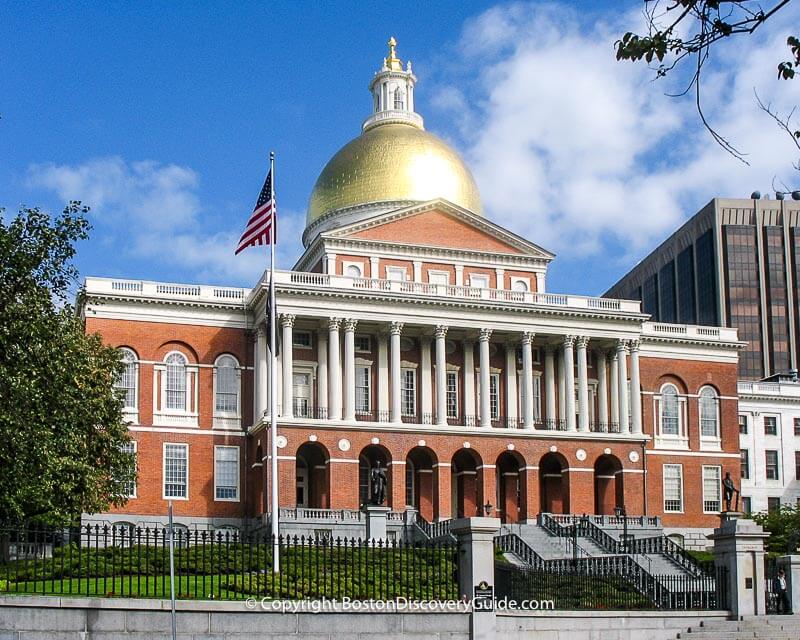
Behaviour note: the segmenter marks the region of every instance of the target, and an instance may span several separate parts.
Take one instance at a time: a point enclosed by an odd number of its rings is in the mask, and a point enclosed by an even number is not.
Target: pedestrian
[[[773,591],[777,596],[777,613],[782,614],[792,614],[788,596],[787,587],[787,583],[784,569],[780,568],[777,574],[773,581]]]

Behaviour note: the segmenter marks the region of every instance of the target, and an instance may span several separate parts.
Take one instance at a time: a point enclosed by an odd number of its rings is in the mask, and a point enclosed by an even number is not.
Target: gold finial
[[[402,62],[396,55],[396,47],[397,43],[396,39],[392,36],[388,41],[389,51],[389,55],[385,61],[386,66],[391,70],[397,70],[402,71]]]

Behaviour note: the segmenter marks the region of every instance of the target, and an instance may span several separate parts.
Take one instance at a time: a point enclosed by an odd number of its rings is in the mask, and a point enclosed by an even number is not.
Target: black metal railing
[[[536,428],[539,429],[551,431],[566,431],[567,427],[566,420],[560,419],[546,419],[536,426]]]
[[[620,427],[619,423],[615,422],[594,422],[590,424],[590,432],[607,433],[620,433]]]
[[[650,576],[628,556],[607,556],[574,560],[545,560],[543,565],[529,568],[497,563],[495,569],[495,589],[498,598],[506,597],[519,602],[525,600],[551,601],[554,609],[620,609],[703,610],[728,610],[727,569],[719,566],[713,576]]]
[[[177,598],[245,599],[256,596],[278,598],[312,598],[391,599],[395,598],[448,600],[458,598],[457,548],[450,540],[413,543],[320,537],[280,537],[276,540],[267,534],[176,529],[173,536]],[[90,596],[161,597],[169,596],[169,535],[166,529],[98,526],[89,526],[66,532],[0,530],[0,592]],[[272,559],[277,551],[281,572],[272,573]]]

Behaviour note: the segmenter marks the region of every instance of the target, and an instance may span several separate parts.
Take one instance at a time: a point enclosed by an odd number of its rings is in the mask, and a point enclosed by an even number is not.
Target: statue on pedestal
[[[738,511],[739,495],[739,490],[735,486],[731,477],[730,472],[727,472],[723,481],[724,495],[726,506],[726,511],[731,512],[731,503],[733,499],[733,495],[736,494],[735,510]]]
[[[382,467],[380,461],[378,461],[375,467],[372,468],[370,474],[371,493],[370,500],[370,504],[375,505],[382,505],[386,500],[386,496],[387,478],[385,470]]]

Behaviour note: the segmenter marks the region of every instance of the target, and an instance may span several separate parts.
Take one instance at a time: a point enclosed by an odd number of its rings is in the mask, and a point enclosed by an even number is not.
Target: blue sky
[[[798,102],[800,86],[774,79],[786,36],[800,21],[793,5],[758,37],[725,52],[731,67],[709,69],[707,102],[719,127],[750,153],[751,167],[726,157],[699,128],[689,103],[663,97],[669,85],[654,84],[646,68],[613,62],[613,38],[637,25],[639,2],[516,3],[498,4],[458,1],[427,3],[330,2],[150,3],[0,3],[0,205],[13,213],[21,203],[59,210],[68,197],[92,205],[93,238],[80,246],[77,262],[82,274],[250,285],[264,258],[253,250],[235,258],[232,247],[260,189],[270,148],[278,153],[276,182],[281,214],[281,266],[289,268],[297,256],[308,196],[319,171],[336,150],[356,135],[371,106],[366,84],[381,62],[389,34],[398,38],[400,57],[412,59],[419,79],[417,105],[429,129],[457,146],[475,173],[490,218],[559,253],[550,271],[549,290],[598,295],[689,215],[715,196],[745,196],[757,188],[767,192],[774,175],[797,182],[791,169],[792,149],[753,105],[752,88],[782,108]]]

